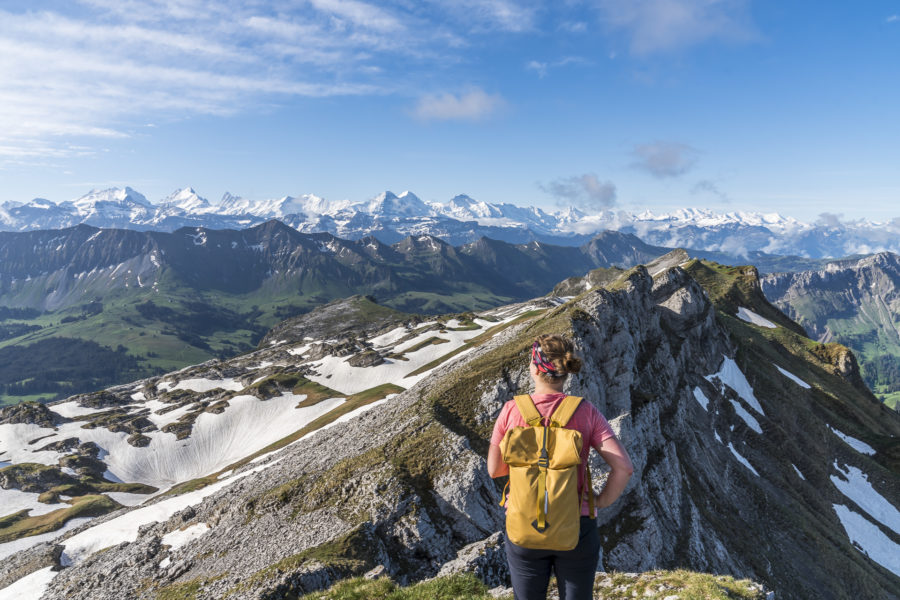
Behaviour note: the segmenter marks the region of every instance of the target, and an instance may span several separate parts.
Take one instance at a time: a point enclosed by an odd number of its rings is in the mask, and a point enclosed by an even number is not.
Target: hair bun
[[[566,373],[576,373],[580,372],[582,365],[582,360],[571,352],[566,352],[564,360],[564,365]]]

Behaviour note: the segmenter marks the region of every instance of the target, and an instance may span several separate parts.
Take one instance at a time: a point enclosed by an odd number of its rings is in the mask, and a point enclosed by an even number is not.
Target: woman
[[[551,571],[555,571],[561,600],[587,600],[591,598],[600,547],[600,542],[595,519],[590,517],[588,502],[582,504],[579,542],[571,551],[555,551],[524,548],[506,540],[506,552],[516,600],[545,600]],[[579,472],[579,494],[585,488],[585,468],[591,447],[595,448],[612,469],[601,494],[595,494],[595,504],[599,509],[609,506],[620,496],[633,472],[631,460],[604,417],[590,401],[582,401],[565,427],[580,430],[583,442]],[[531,397],[541,416],[547,419],[566,397],[563,388],[569,373],[579,373],[583,361],[575,355],[573,341],[561,335],[544,335],[537,338],[532,347],[530,372],[535,388]],[[495,424],[488,453],[488,472],[494,478],[509,474],[509,466],[502,460],[500,444],[509,428],[527,426],[512,399],[505,404]]]

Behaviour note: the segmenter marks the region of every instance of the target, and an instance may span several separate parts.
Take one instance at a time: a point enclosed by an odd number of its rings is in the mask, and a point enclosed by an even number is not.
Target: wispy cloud
[[[629,38],[630,49],[634,55],[646,55],[680,49],[711,40],[719,40],[735,42],[747,42],[757,38],[758,34],[749,15],[748,2],[743,0],[599,0],[598,5],[604,22],[610,29],[624,32]]]
[[[658,178],[668,178],[681,176],[689,171],[697,163],[699,152],[690,146],[678,142],[658,141],[653,143],[640,145],[635,148],[633,153],[637,160],[631,166],[645,171]]]
[[[537,9],[508,0],[464,0],[452,4],[436,3],[428,13],[414,3],[355,0],[271,0],[263,3],[238,0],[78,0],[66,3],[38,0],[19,9],[0,9],[0,163],[36,156],[66,156],[86,140],[132,136],[148,122],[161,123],[200,114],[221,115],[256,110],[299,97],[397,93],[397,73],[407,74],[409,66],[443,65],[459,59],[452,55],[468,51],[466,36],[473,31],[520,32],[533,28]],[[481,118],[503,105],[501,97],[476,90],[460,96],[439,96],[423,99],[418,112],[423,118]]]
[[[900,15],[896,14],[892,14],[886,18],[886,22],[889,23],[900,22]]]
[[[423,120],[479,120],[489,116],[506,104],[500,94],[489,94],[482,90],[476,88],[459,95],[448,93],[433,95],[427,95],[421,98],[412,112],[416,117]]]
[[[547,76],[548,72],[553,69],[573,64],[587,64],[589,61],[581,57],[575,56],[568,56],[556,61],[544,62],[533,60],[529,61],[525,66],[526,69],[535,71],[540,79]]]
[[[705,179],[697,182],[690,190],[692,194],[708,194],[717,197],[722,203],[730,203],[730,197],[723,191],[719,187],[716,183],[710,180]]]
[[[514,0],[455,0],[451,2],[445,2],[441,0],[431,0],[429,4],[437,6],[446,11],[460,23],[464,24],[471,30],[476,31],[495,30],[511,32],[523,32],[532,30],[536,27],[538,7],[534,2],[518,2]]]
[[[572,206],[593,212],[610,208],[616,204],[617,192],[615,184],[611,181],[601,181],[595,173],[587,173],[582,175],[556,179],[548,183],[537,183],[539,189],[552,196],[556,201],[558,205],[565,207]]]

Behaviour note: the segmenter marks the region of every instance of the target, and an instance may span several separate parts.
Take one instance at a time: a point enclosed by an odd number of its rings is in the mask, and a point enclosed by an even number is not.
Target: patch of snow
[[[305,345],[289,349],[287,351],[290,355],[297,356],[301,356],[307,352],[310,348],[312,344],[305,344]]]
[[[718,433],[714,429],[714,436],[717,441],[724,444],[724,443]]]
[[[756,313],[744,307],[739,307],[737,316],[741,319],[755,325],[767,328],[777,328],[776,324]]]
[[[724,356],[723,364],[718,372],[714,374],[706,376],[706,379],[711,382],[716,378],[723,384],[728,386],[733,390],[756,411],[761,415],[765,414],[750,385],[745,376],[739,368],[734,360]]]
[[[38,600],[42,596],[52,580],[55,578],[56,574],[52,569],[52,565],[33,572],[19,579],[10,585],[0,590],[0,600]]]
[[[130,507],[137,506],[154,497],[164,492],[166,490],[159,490],[158,492],[150,494],[141,494],[122,492],[106,492],[105,495],[122,505]]]
[[[160,569],[164,569],[168,567],[171,563],[171,559],[167,556],[161,561],[160,562],[158,566]]]
[[[834,467],[843,478],[831,474],[830,479],[840,492],[853,501],[868,514],[895,532],[900,534],[900,512],[885,498],[874,489],[869,482],[866,474],[859,469],[850,465],[846,465],[846,469],[841,469],[835,460]]]
[[[832,504],[834,509],[851,543],[869,558],[894,574],[900,577],[900,545],[890,539],[875,525],[846,506],[838,504]]]
[[[775,364],[777,370],[783,375],[796,383],[805,389],[810,389],[811,386],[796,376]]]
[[[36,516],[45,514],[61,508],[69,508],[70,506],[64,503],[48,504],[38,502],[39,493],[30,492],[26,492],[16,489],[4,489],[0,488],[0,517],[2,517],[26,509],[31,509],[29,516]]]
[[[729,399],[735,411],[744,421],[749,427],[758,433],[763,433],[759,423],[749,412],[745,410],[741,404],[732,399]]]
[[[306,396],[287,393],[264,401],[246,394],[229,399],[229,406],[220,414],[205,412],[198,416],[188,439],[177,440],[174,434],[158,431],[145,433],[152,440],[147,447],[135,447],[127,442],[128,433],[111,431],[105,428],[83,429],[80,422],[65,423],[58,426],[56,431],[31,424],[0,424],[0,439],[13,455],[8,457],[13,463],[28,462],[56,465],[61,454],[53,451],[35,452],[25,449],[27,441],[52,432],[57,440],[76,436],[83,442],[94,442],[102,449],[101,457],[108,467],[108,476],[122,481],[144,483],[164,490],[178,483],[210,474],[294,432],[344,402],[343,398],[330,399],[305,408],[295,408]],[[160,416],[150,412],[148,418],[155,422],[171,421],[188,409],[190,405]],[[153,400],[151,407],[163,404]]]
[[[703,393],[699,387],[695,387],[693,391],[693,395],[698,402],[705,411],[708,411],[708,407],[709,401]]]
[[[405,327],[400,326],[385,333],[370,339],[369,342],[375,347],[382,347],[391,345],[406,335],[411,331]]]
[[[792,463],[791,464],[797,474],[802,480],[806,480],[801,471]]]
[[[179,390],[188,390],[200,393],[208,392],[214,389],[219,388],[231,391],[239,391],[244,389],[244,385],[233,379],[224,379],[218,380],[203,378],[190,378],[177,382],[174,386],[170,388],[170,391]]]
[[[877,451],[866,443],[843,433],[829,425],[828,427],[840,438],[858,452],[869,455],[874,455]]]
[[[731,442],[729,442],[728,446],[731,451],[738,461],[749,469],[755,475],[759,478],[759,473],[755,470],[748,460],[737,452],[737,451],[733,446]]]
[[[228,469],[230,470],[225,471],[218,476],[217,479],[223,479],[229,476],[233,473],[233,469]]]
[[[170,551],[174,551],[185,545],[191,541],[202,536],[211,529],[208,524],[201,522],[182,529],[176,530],[166,534],[161,539],[161,543],[170,546]]]
[[[75,400],[48,406],[50,410],[65,418],[71,418],[98,413],[109,409],[107,408],[99,408],[81,407]]]

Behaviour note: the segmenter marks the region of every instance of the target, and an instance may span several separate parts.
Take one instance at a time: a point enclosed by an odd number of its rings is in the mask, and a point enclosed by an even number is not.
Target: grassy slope
[[[852,382],[841,376],[836,363],[852,351],[838,343],[822,344],[808,338],[800,327],[767,301],[759,288],[755,269],[751,267],[729,267],[696,259],[685,266],[685,270],[706,289],[717,308],[719,318],[729,331],[738,349],[737,361],[760,394],[784,395],[784,378],[772,365],[780,365],[812,386],[817,402],[817,412],[824,420],[844,433],[866,442],[878,450],[874,459],[900,476],[900,438],[890,437],[898,433],[898,419],[877,400],[861,381]],[[739,305],[748,308],[781,326],[775,329],[754,326],[734,316]]]

